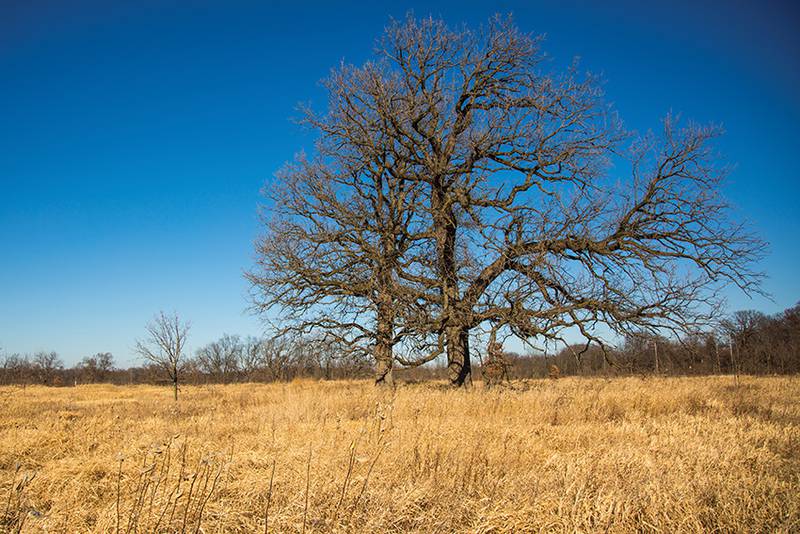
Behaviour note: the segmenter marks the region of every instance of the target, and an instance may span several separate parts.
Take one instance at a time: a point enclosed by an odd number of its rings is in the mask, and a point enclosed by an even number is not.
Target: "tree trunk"
[[[177,374],[176,374],[173,379],[173,385],[174,401],[177,402],[178,398],[178,379]]]
[[[375,344],[374,355],[376,361],[375,384],[379,386],[394,386],[393,371],[393,358],[391,345],[379,342]]]
[[[396,252],[393,239],[389,235],[383,234],[381,241],[381,248],[383,260],[379,265],[377,274],[378,286],[378,293],[374,355],[376,366],[375,384],[381,386],[394,386],[393,373],[393,363],[394,327],[396,312],[394,308],[395,304],[392,295],[393,283],[392,276]]]
[[[464,327],[457,314],[460,298],[456,257],[457,220],[451,204],[447,201],[447,192],[442,183],[434,183],[432,195],[433,222],[437,248],[437,267],[441,285],[442,303],[441,311],[445,326],[445,331],[449,382],[456,387],[467,387],[471,385],[471,366],[469,350],[469,329]]]
[[[455,387],[468,387],[472,385],[470,352],[469,351],[469,329],[461,327],[449,327],[446,333],[447,340],[448,376],[451,385]]]
[[[654,345],[655,366],[655,374],[659,374],[660,370],[659,367],[658,346],[657,342],[654,341],[653,347]]]

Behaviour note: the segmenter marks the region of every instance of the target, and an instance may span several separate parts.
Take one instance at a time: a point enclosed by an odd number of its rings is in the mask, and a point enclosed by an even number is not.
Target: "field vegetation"
[[[295,381],[288,383],[184,386],[176,404],[168,387],[92,385],[58,388],[37,386],[0,388],[0,531],[21,532],[508,532],[557,531],[600,532],[649,531],[655,532],[738,531],[787,532],[800,530],[800,380],[795,377],[713,377],[678,377],[570,378],[515,381],[511,386],[460,390],[435,383],[403,384],[396,388],[375,388],[370,381]]]

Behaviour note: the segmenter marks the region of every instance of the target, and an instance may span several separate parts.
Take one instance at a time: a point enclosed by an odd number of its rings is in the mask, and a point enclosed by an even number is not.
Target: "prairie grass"
[[[0,388],[0,531],[45,532],[520,532],[741,531],[788,532],[800,530],[800,379],[793,377],[742,378],[737,386],[732,377],[638,378],[541,380],[515,383],[512,389],[454,391],[437,384],[404,385],[393,391],[376,390],[369,382],[310,382],[185,387],[176,406],[167,387],[98,385],[69,388]]]

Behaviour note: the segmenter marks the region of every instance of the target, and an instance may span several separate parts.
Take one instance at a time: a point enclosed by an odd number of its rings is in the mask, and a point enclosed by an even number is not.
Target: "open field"
[[[454,391],[433,384],[403,385],[394,392],[379,391],[366,382],[296,382],[288,384],[185,387],[176,407],[168,388],[103,386],[0,388],[0,531],[13,531],[24,518],[23,532],[111,532],[116,531],[263,532],[266,518],[271,532],[361,531],[365,532],[688,531],[744,531],[787,532],[800,530],[800,378],[743,378],[737,387],[732,377],[674,378],[559,379],[517,383],[514,390]]]

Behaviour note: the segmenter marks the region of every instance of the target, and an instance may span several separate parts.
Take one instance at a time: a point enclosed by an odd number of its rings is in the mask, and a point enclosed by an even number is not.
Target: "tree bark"
[[[455,387],[468,387],[472,385],[471,364],[469,346],[469,329],[467,328],[456,326],[447,329],[447,346],[448,368],[448,377],[451,385]]]
[[[178,378],[176,373],[173,379],[173,385],[174,401],[177,402],[178,398]]]
[[[375,344],[374,355],[376,361],[375,384],[378,386],[394,386],[393,369],[393,363],[392,348],[390,344],[378,342]]]
[[[376,368],[375,385],[394,386],[393,371],[394,357],[393,353],[395,330],[395,324],[397,312],[395,308],[396,304],[393,298],[393,275],[397,253],[395,246],[393,234],[383,233],[381,240],[381,248],[382,260],[377,268],[377,290],[376,323],[374,353]],[[383,199],[382,189],[378,188],[379,198]]]
[[[373,356],[375,360],[376,366],[375,384],[379,385],[394,386],[393,371],[393,329],[394,314],[391,308],[391,302],[382,304],[378,306],[376,337]]]
[[[442,314],[444,325],[448,366],[448,376],[451,385],[455,387],[466,387],[471,385],[471,366],[469,348],[469,329],[465,327],[457,312],[460,300],[456,254],[457,223],[456,216],[447,197],[448,193],[444,184],[440,181],[434,181],[432,192],[432,204],[434,231],[437,248],[437,268],[440,280],[442,299]]]

